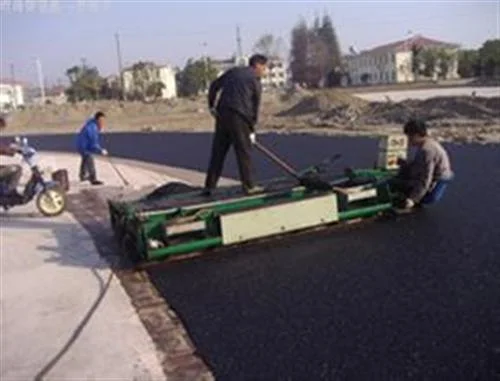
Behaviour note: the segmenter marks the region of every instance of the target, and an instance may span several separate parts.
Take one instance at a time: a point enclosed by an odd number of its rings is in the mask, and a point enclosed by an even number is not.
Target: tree
[[[422,49],[419,45],[413,44],[411,48],[411,71],[417,81],[422,71],[422,69],[424,65],[422,54]]]
[[[147,94],[148,87],[155,81],[159,78],[156,72],[156,65],[152,62],[144,61],[140,61],[132,65],[131,70],[132,70],[133,88],[134,97],[139,99],[144,100]]]
[[[454,58],[452,54],[446,50],[444,49],[437,49],[436,54],[437,62],[439,70],[439,74],[440,78],[446,79],[447,78],[450,67]]]
[[[482,46],[479,50],[479,57],[481,69],[481,74],[488,77],[496,76],[500,76],[500,39],[495,39],[493,40],[487,40]]]
[[[157,82],[150,83],[147,88],[146,91],[146,96],[154,98],[154,100],[156,100],[162,97],[162,93],[163,91],[166,87],[164,83],[159,81],[155,81]]]
[[[307,26],[304,20],[301,20],[292,30],[290,60],[290,68],[292,76],[292,80],[297,83],[306,84],[307,80],[308,60],[308,54],[310,37]]]
[[[210,59],[201,58],[195,61],[191,57],[187,62],[184,68],[177,76],[178,87],[180,96],[190,96],[199,94],[202,90],[206,90],[210,82],[217,78],[218,71]]]
[[[328,72],[330,71],[332,67],[329,54],[328,47],[324,41],[319,36],[317,30],[314,29],[309,31],[308,51],[306,75],[306,83],[311,87],[316,87],[324,85]]]
[[[292,30],[291,57],[291,63],[290,67],[293,81],[305,84],[310,87],[316,87],[335,82],[330,80],[334,72],[336,77],[343,69],[343,65],[342,56],[333,24],[329,16],[324,16],[322,20],[318,17],[315,18],[312,28],[308,28],[306,22],[302,19]]]
[[[104,81],[101,88],[100,93],[101,98],[106,99],[122,99],[122,90],[119,81],[115,80],[114,81],[108,82],[109,81]]]
[[[98,100],[102,95],[102,89],[105,84],[105,80],[100,76],[97,68],[88,66],[84,61],[80,66],[76,65],[66,70],[66,74],[70,82],[70,85],[66,91],[66,94],[70,102],[76,102],[86,100]]]
[[[254,53],[257,53],[265,55],[268,57],[278,57],[282,56],[282,52],[284,43],[282,37],[276,37],[271,34],[265,34],[260,37],[254,45],[253,49]]]
[[[319,38],[325,43],[327,51],[328,57],[328,63],[330,63],[333,69],[338,68],[342,68],[342,55],[337,35],[330,16],[326,15],[322,19],[322,24],[319,28],[318,33]]]
[[[422,58],[423,68],[422,73],[427,77],[434,77],[436,71],[436,67],[438,58],[437,57],[436,50],[434,49],[424,49],[421,54],[422,54]]]
[[[476,77],[480,75],[481,71],[481,67],[479,59],[479,52],[476,50],[463,50],[458,52],[458,74],[463,78],[467,78]]]

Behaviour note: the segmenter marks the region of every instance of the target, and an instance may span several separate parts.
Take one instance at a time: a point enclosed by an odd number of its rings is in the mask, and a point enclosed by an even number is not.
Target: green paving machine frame
[[[199,189],[186,186],[180,190],[145,196],[137,200],[108,200],[108,204],[112,228],[124,254],[135,261],[158,260],[224,246],[230,246],[284,234],[336,224],[345,221],[370,217],[391,210],[401,196],[391,191],[388,181],[398,170],[398,158],[407,158],[407,141],[405,135],[390,135],[380,138],[377,164],[371,169],[352,169],[340,175],[324,171],[320,174],[316,167],[308,168],[302,173],[313,173],[332,186],[327,190],[316,190],[297,185],[293,180],[280,178],[266,182],[264,193],[250,196],[243,194],[239,186],[221,187],[209,198],[202,196]]]
[[[301,186],[290,187],[268,184],[267,191],[259,195],[247,196],[240,193],[238,187],[222,188],[212,201],[200,195],[200,190],[166,196],[159,202],[155,200],[156,205],[161,204],[160,208],[150,207],[142,200],[130,202],[108,200],[112,228],[125,254],[136,261],[157,260],[172,256],[197,252],[216,247],[233,245],[286,233],[325,226],[349,220],[369,217],[391,209],[395,195],[391,193],[386,180],[395,175],[392,171],[372,169],[350,171],[349,177],[340,177],[331,181],[332,191],[314,191]]]

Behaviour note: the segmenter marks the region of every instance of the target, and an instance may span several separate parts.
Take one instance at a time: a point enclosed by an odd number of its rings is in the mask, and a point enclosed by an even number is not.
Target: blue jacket
[[[77,136],[76,143],[77,149],[80,154],[101,153],[102,149],[100,142],[100,132],[96,121],[93,117],[84,124]]]

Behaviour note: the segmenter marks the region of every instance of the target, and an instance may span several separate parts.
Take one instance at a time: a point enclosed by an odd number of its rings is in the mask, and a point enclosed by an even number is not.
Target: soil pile
[[[422,100],[407,100],[400,102],[393,102],[389,99],[385,102],[367,102],[344,93],[326,93],[324,94],[305,97],[286,111],[280,112],[277,116],[285,117],[296,116],[310,116],[310,124],[317,126],[331,126],[382,125],[399,124],[403,123],[411,117],[418,117],[428,121],[431,126],[447,125],[454,120],[460,120],[461,124],[476,125],[491,125],[497,123],[500,118],[500,97],[487,98],[466,96],[458,97],[438,97]]]

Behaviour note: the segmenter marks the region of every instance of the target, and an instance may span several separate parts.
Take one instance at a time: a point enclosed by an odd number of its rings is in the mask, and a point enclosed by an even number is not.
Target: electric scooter
[[[67,203],[66,194],[58,182],[45,180],[41,171],[37,163],[37,152],[33,147],[29,146],[27,138],[22,138],[16,137],[15,142],[11,145],[22,157],[22,161],[28,165],[31,171],[31,176],[29,180],[26,184],[22,193],[12,192],[8,192],[7,182],[0,182],[0,205],[6,211],[15,206],[27,204],[36,198],[36,204],[37,208],[43,215],[48,217],[60,215],[66,210]]]

